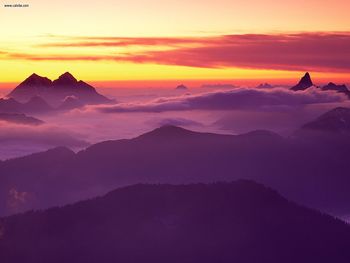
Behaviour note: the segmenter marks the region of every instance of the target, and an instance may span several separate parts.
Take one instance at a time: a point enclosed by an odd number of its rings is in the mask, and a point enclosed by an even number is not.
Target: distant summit
[[[108,103],[112,101],[97,92],[95,88],[81,80],[79,82],[70,72],[66,72],[53,81],[45,77],[42,77],[34,73],[15,88],[8,96],[22,103],[28,102],[32,97],[40,97],[46,101],[52,106],[58,106],[64,101],[67,96],[73,96],[77,98],[81,104],[93,104]]]
[[[317,88],[321,89],[323,91],[334,91],[340,93],[342,93],[348,96],[349,99],[350,97],[350,91],[345,84],[339,85],[336,84],[332,82],[329,82],[328,84],[322,87],[317,86]],[[309,73],[307,72],[301,79],[298,84],[292,87],[291,90],[296,91],[302,91],[314,86]]]
[[[39,125],[44,124],[44,122],[38,119],[33,117],[27,116],[25,114],[7,113],[0,113],[0,121],[3,121],[12,123],[28,125],[32,125],[36,126]]]
[[[305,90],[310,87],[313,86],[313,83],[311,79],[310,75],[307,71],[304,76],[301,79],[298,84],[292,87],[291,90],[296,91]]]
[[[350,92],[346,85],[345,84],[341,85],[338,85],[332,82],[329,83],[321,88],[323,90],[330,90],[337,91],[337,92],[346,94],[349,98],[350,96]]]
[[[180,127],[172,125],[164,125],[140,136],[137,138],[152,138],[163,139],[161,138],[170,139],[177,139],[195,135],[201,133],[197,133]]]
[[[305,131],[329,132],[333,133],[346,135],[350,135],[350,108],[339,107],[325,113],[319,117],[315,120],[306,124],[302,128],[302,130]]]
[[[269,89],[275,87],[273,86],[268,83],[262,83],[260,84],[255,88],[260,89]]]
[[[182,84],[180,85],[179,85],[174,89],[179,90],[184,90],[182,91],[188,90],[188,87]]]

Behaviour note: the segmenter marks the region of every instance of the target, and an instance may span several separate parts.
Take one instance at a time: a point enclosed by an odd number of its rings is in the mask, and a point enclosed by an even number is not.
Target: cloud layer
[[[161,98],[147,102],[135,103],[122,103],[114,105],[95,106],[93,109],[103,112],[158,112],[175,111],[198,110],[262,110],[272,108],[276,109],[279,108],[298,107],[310,104],[325,103],[340,102],[348,98],[344,95],[331,91],[328,92],[322,91],[317,88],[313,88],[300,92],[296,92],[280,88],[268,89],[236,88],[238,89],[211,92],[193,95],[184,95],[175,97]]]
[[[56,126],[44,124],[40,126],[31,126],[0,121],[0,160],[14,157],[21,156],[55,147],[64,146],[74,149],[78,149],[89,146],[89,143],[85,141],[79,133],[66,130]]]

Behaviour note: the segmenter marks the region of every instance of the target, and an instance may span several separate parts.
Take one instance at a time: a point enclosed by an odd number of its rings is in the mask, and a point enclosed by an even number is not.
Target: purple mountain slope
[[[0,98],[0,112],[5,113],[18,113],[22,111],[22,109],[23,105],[14,99],[12,98]]]
[[[24,113],[28,114],[33,113],[47,113],[51,112],[55,109],[49,105],[45,100],[38,96],[34,96],[28,101],[24,103],[21,103],[12,98],[4,99],[0,99],[0,113]]]
[[[317,136],[318,131],[308,136],[295,136],[291,138],[284,138],[268,131],[258,131],[240,135],[221,135],[195,132],[172,126],[165,126],[133,139],[125,140],[108,141],[96,144],[76,154],[72,153],[56,167],[46,164],[42,157],[32,156],[26,163],[30,168],[24,167],[22,161],[17,159],[0,163],[0,214],[7,214],[34,208],[42,208],[74,201],[100,194],[119,186],[136,183],[179,183],[229,181],[241,178],[256,180],[276,189],[289,198],[300,203],[337,215],[349,214],[350,194],[347,187],[350,183],[349,179],[345,174],[348,168],[348,159],[343,157],[350,155],[350,141],[348,136],[339,136],[331,134],[326,137]],[[11,197],[10,192],[12,188],[27,193],[29,198],[15,207],[9,207],[7,200]],[[43,164],[45,169],[35,166],[36,161]],[[49,197],[46,189],[50,189]]]
[[[325,133],[331,136],[332,134],[335,138],[340,135],[345,135],[350,136],[350,108],[338,107],[322,115],[315,120],[304,125],[302,127],[298,132],[299,134],[304,133],[309,133],[316,132],[320,134]]]
[[[31,212],[6,218],[0,220],[2,235],[0,241],[0,258],[8,263],[25,262],[29,263],[40,262],[146,262],[160,263],[197,262],[210,263],[219,261],[223,263],[235,262],[286,263],[308,263],[312,262],[325,263],[331,262],[346,263],[350,261],[350,252],[348,248],[350,241],[350,227],[344,223],[331,217],[295,204],[281,197],[277,192],[251,181],[240,180],[232,183],[174,185],[135,185],[116,190],[101,197],[59,208],[53,208],[45,211]]]

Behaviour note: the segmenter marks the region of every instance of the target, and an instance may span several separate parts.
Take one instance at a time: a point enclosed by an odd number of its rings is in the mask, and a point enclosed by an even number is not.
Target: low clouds
[[[156,112],[177,111],[200,110],[262,110],[271,108],[275,109],[293,107],[298,107],[311,104],[340,102],[347,99],[346,96],[332,91],[328,92],[322,91],[316,88],[312,88],[301,92],[295,92],[285,89],[279,88],[259,90],[259,89],[239,88],[227,91],[219,91],[193,95],[185,95],[176,97],[162,98],[147,102],[137,103],[122,103],[114,105],[97,106],[93,109],[102,112],[110,113],[115,112]]]
[[[164,125],[175,125],[198,131],[220,133],[237,133],[246,132],[257,129],[266,129],[287,134],[296,129],[306,122],[315,118],[327,110],[340,106],[348,106],[349,100],[343,94],[332,91],[322,91],[316,88],[311,88],[305,91],[294,92],[284,88],[259,89],[255,88],[240,88],[224,89],[205,92],[201,89],[194,89],[193,92],[202,92],[189,95],[178,95],[175,91],[159,93],[149,89],[147,94],[144,89],[134,90],[129,96],[125,96],[124,91],[115,91],[116,97],[125,102],[112,105],[93,105],[60,114],[42,115],[45,124],[38,126],[32,126],[0,122],[0,160],[25,155],[59,146],[66,146],[74,150],[79,150],[91,144],[103,141],[110,140],[133,138],[139,135]]]
[[[0,121],[0,159],[5,159],[28,154],[35,152],[46,150],[49,148],[64,146],[74,149],[79,149],[89,145],[78,133],[70,132],[53,125],[48,125],[44,124],[40,126],[32,126],[17,124],[13,124]]]
[[[42,49],[44,45],[48,49],[52,48],[61,50],[60,54],[50,52],[33,54],[19,53],[2,53],[3,59],[12,59],[38,61],[106,61],[159,64],[206,68],[222,68],[227,67],[257,69],[290,70],[303,71],[307,70],[322,72],[326,71],[343,72],[348,72],[350,68],[350,32],[337,33],[327,32],[316,33],[282,34],[258,34],[222,35],[207,37],[183,37],[161,38],[153,37],[141,38],[103,37],[64,37],[61,42],[42,44],[36,47]],[[96,49],[96,52],[87,53],[82,51],[84,47]],[[64,51],[69,48],[80,48],[75,53]],[[116,48],[122,48],[123,50],[116,51]]]
[[[84,140],[78,139],[77,140],[78,134],[70,133],[59,128],[54,126],[47,125],[43,125],[39,127],[33,127],[25,125],[10,124],[6,122],[0,122],[0,142],[14,141],[19,142],[23,141],[28,142],[38,143],[55,146],[66,146],[77,147],[86,146],[87,144]]]

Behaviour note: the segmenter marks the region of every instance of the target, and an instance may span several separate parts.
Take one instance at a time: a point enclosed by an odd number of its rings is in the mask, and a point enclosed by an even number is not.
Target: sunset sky
[[[110,0],[101,1],[63,0],[54,2],[50,1],[36,0],[18,1],[6,0],[1,2],[0,15],[0,83],[9,83],[21,81],[33,72],[53,78],[66,71],[70,71],[80,79],[95,82],[114,82],[156,81],[161,82],[187,80],[207,82],[213,81],[256,80],[267,80],[278,82],[288,81],[299,77],[303,71],[312,71],[314,79],[349,82],[350,72],[350,2],[346,0],[323,0],[295,1],[209,0],[130,0],[126,1]],[[29,4],[29,7],[18,8],[4,7],[4,4]]]

